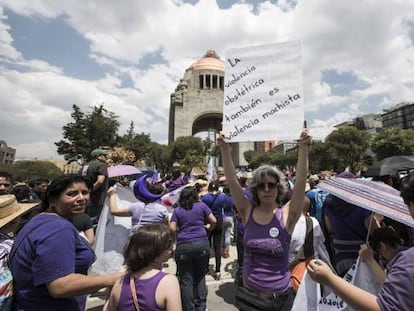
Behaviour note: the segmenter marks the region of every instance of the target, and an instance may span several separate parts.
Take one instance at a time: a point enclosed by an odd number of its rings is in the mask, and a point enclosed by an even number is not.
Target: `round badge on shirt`
[[[278,228],[274,227],[273,227],[269,229],[269,235],[273,238],[274,238],[278,237],[279,233],[279,232]]]

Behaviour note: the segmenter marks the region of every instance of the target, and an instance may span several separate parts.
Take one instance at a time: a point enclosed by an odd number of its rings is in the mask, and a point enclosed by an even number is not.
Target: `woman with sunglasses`
[[[101,288],[113,286],[116,280],[121,277],[123,273],[117,273],[106,275],[87,275],[89,268],[95,260],[95,255],[85,239],[80,236],[77,230],[71,222],[74,216],[84,213],[89,199],[92,186],[88,179],[80,175],[74,174],[67,174],[56,178],[48,185],[45,196],[42,202],[41,213],[35,216],[24,225],[16,236],[9,258],[9,263],[14,283],[14,306],[16,310],[39,310],[43,311],[50,310],[85,310],[86,300],[86,295],[95,292]]]
[[[288,259],[291,236],[296,223],[301,215],[303,206],[308,166],[308,146],[312,138],[306,128],[300,134],[298,153],[298,160],[296,168],[296,179],[291,198],[285,205],[281,206],[281,200],[287,191],[288,187],[282,172],[274,167],[265,165],[256,169],[250,182],[248,188],[252,196],[251,200],[245,196],[237,178],[229,144],[225,142],[225,138],[222,133],[217,141],[220,146],[224,170],[235,205],[240,215],[245,229],[243,241],[244,247],[243,280],[243,286],[238,288],[236,299],[236,305],[242,310],[291,310],[295,294],[290,284],[290,273],[288,265]]]
[[[387,310],[414,310],[414,301],[412,294],[414,291],[414,247],[407,249],[400,249],[387,264],[387,275],[383,284],[378,294],[374,295],[355,286],[334,274],[324,261],[317,259],[312,261],[308,266],[308,271],[311,277],[317,282],[330,287],[339,296],[353,309],[358,310],[382,311]],[[410,173],[402,182],[401,189],[401,195],[410,213],[412,218],[414,218],[414,173]]]

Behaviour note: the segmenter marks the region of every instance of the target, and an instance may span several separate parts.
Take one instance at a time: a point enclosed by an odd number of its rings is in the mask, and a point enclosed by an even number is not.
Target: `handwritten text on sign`
[[[226,57],[223,116],[223,130],[227,138],[232,142],[297,139],[301,132],[304,118],[301,55],[300,41],[292,41],[292,42],[227,50]]]

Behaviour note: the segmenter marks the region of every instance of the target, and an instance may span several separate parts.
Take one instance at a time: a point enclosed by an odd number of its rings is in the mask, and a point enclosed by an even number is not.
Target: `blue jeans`
[[[175,259],[177,267],[177,273],[180,285],[183,311],[203,311],[206,309],[207,289],[205,278],[206,272],[208,268],[210,252],[210,249],[208,240],[203,240],[203,241],[183,243],[176,246],[175,255]]]

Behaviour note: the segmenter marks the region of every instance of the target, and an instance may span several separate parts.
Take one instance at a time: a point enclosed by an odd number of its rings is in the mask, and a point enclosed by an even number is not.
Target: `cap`
[[[107,155],[108,153],[108,151],[103,149],[101,149],[97,148],[99,149],[94,149],[90,154],[95,157],[101,155]]]

